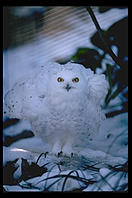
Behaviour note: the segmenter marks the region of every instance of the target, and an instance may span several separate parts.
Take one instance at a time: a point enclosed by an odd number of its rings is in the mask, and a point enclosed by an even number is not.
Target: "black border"
[[[128,0],[74,0],[76,1],[70,0],[29,0],[2,0],[0,1],[1,7],[1,12],[0,12],[2,15],[1,19],[2,21],[2,26],[3,24],[3,7],[12,6],[53,6],[113,6],[111,7],[118,6],[127,6],[128,8]],[[1,113],[2,116],[3,108],[3,39],[1,36],[2,42],[1,40],[2,45],[1,54],[2,55],[1,62],[0,72],[2,76],[0,86],[1,84],[1,100],[2,104]],[[115,195],[122,195],[127,194],[125,195],[129,194],[125,192],[92,192],[93,193],[98,195],[98,193],[102,196],[103,195],[105,196],[110,193],[110,194]],[[1,150],[0,148],[1,154],[1,168],[2,166],[3,167],[2,163],[3,159],[3,148],[2,148],[3,142],[2,132],[3,128],[3,120],[1,115],[2,126],[1,129],[0,138]],[[2,195],[9,195],[9,196],[14,195],[19,192],[11,192],[11,195],[8,193],[10,192],[3,192],[3,177],[1,177],[0,193],[1,191],[2,193]],[[65,193],[57,192],[48,192],[46,194],[51,195],[55,193],[56,195],[71,194],[73,193],[71,192],[63,192]],[[87,195],[85,196],[89,195],[90,192],[82,192],[80,193],[76,193],[74,194]],[[38,194],[43,196],[45,193],[40,193]],[[34,192],[29,192],[33,195],[35,195]],[[129,0],[130,4],[132,2]],[[3,171],[2,174],[0,175],[3,175]],[[3,33],[3,28],[2,31]],[[2,168],[1,169],[2,172]]]
[[[127,6],[128,4],[128,0],[55,0],[57,1],[53,0],[15,0],[17,1],[9,0],[2,0],[3,6],[20,6],[24,5],[29,6],[35,6],[39,5],[50,6],[85,6],[89,5],[96,6],[105,6],[103,5],[112,6]],[[129,1],[130,3],[130,0]]]

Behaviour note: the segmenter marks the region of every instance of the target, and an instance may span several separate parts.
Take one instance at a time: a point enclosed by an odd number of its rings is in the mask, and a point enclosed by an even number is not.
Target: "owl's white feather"
[[[94,74],[92,70],[84,68],[82,65],[73,63],[68,63],[64,65],[57,64],[52,62],[40,67],[35,71],[28,78],[18,81],[14,86],[5,96],[5,106],[4,110],[7,116],[14,118],[25,119],[29,120],[31,124],[33,132],[43,140],[44,142],[49,144],[50,149],[53,153],[57,153],[61,151],[66,154],[71,154],[69,153],[74,152],[74,148],[84,145],[84,147],[88,146],[88,142],[93,136],[97,134],[102,120],[105,119],[105,116],[101,109],[100,105],[101,101],[105,96],[107,92],[108,84],[106,80],[104,75]]]

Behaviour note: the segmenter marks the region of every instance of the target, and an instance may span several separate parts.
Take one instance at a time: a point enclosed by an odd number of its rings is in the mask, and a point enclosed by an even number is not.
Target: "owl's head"
[[[86,91],[86,86],[87,86],[86,82],[86,78],[84,74],[85,74],[83,70],[82,71],[82,66],[81,66],[77,64],[73,64],[69,63],[67,64],[59,66],[61,67],[61,71],[60,71],[55,74],[50,76],[50,84],[52,84],[52,89],[56,90],[56,92],[59,92],[61,94],[65,94],[70,95],[76,93],[76,94],[82,92]]]
[[[94,73],[91,69],[87,69],[83,66],[79,64],[72,63],[68,63],[64,65],[60,65],[60,70],[50,77],[50,85],[53,87],[50,87],[50,90],[57,93],[58,94],[67,94],[67,96],[70,96],[76,94],[87,95],[89,100],[90,100],[97,104],[100,104],[101,102],[105,97],[107,93],[108,89],[108,83],[105,78],[105,75],[101,74],[94,74]]]

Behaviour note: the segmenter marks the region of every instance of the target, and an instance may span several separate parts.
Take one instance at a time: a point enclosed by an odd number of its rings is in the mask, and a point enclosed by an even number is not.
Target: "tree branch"
[[[91,6],[87,6],[86,8],[93,21],[94,25],[95,25],[98,32],[101,40],[102,40],[102,44],[103,43],[105,48],[106,48],[107,53],[109,53],[109,54],[115,62],[117,64],[120,66],[124,65],[123,61],[116,56],[108,45],[108,44],[105,39],[101,28],[92,10],[90,7]]]

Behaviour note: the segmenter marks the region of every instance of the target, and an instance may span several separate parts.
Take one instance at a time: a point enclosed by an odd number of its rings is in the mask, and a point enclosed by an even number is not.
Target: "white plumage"
[[[102,120],[106,118],[100,107],[101,101],[106,96],[108,85],[104,75],[94,74],[92,70],[84,68],[82,65],[69,62],[65,65],[61,65],[57,63],[49,63],[36,69],[28,78],[23,79],[16,83],[12,89],[6,94],[5,99],[5,106],[4,110],[6,115],[13,118],[25,119],[30,121],[34,134],[38,136],[42,139],[44,143],[48,143],[49,147],[49,151],[56,154],[62,151],[64,154],[68,155],[75,151],[77,147],[83,146],[88,148],[88,141],[92,140],[93,136],[98,134],[99,127]]]

